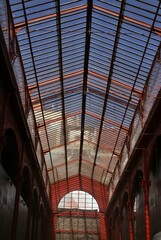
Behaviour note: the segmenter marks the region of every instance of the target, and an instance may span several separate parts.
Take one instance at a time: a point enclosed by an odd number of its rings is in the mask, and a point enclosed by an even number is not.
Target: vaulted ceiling
[[[121,157],[122,150],[126,140],[130,133],[130,129],[135,112],[144,97],[144,93],[148,80],[149,75],[161,38],[161,10],[160,1],[152,0],[121,0],[112,0],[108,1],[102,0],[62,0],[58,1],[48,0],[36,0],[30,1],[10,0],[11,10],[27,82],[27,86],[31,99],[38,130],[51,183],[59,181],[76,175],[85,176],[108,185],[115,169]]]

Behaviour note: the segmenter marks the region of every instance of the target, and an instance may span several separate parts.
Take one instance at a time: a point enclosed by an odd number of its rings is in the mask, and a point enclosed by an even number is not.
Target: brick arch
[[[57,211],[58,204],[63,197],[68,193],[74,191],[80,190],[89,193],[97,202],[99,207],[99,211],[104,213],[106,209],[108,200],[108,187],[96,181],[95,181],[83,176],[82,177],[76,176],[74,177],[72,177],[67,180],[66,179],[64,180],[51,185],[51,193],[52,201],[53,211]]]
[[[3,167],[9,176],[15,184],[16,186],[18,183],[18,178],[20,175],[20,161],[18,147],[18,143],[15,132],[14,131],[12,128],[9,128],[5,130],[3,137],[3,147],[0,158],[0,161]]]
[[[82,177],[76,176],[69,178],[51,185],[51,193],[53,213],[53,225],[56,226],[56,222],[58,206],[59,201],[68,193],[74,191],[80,190],[88,193],[94,197],[97,202],[99,207],[99,211],[97,215],[98,215],[100,223],[100,240],[104,240],[107,239],[107,234],[106,221],[105,214],[107,206],[108,200],[108,187],[96,181],[92,180],[87,177],[81,176]],[[56,229],[54,229],[54,233],[56,237]]]

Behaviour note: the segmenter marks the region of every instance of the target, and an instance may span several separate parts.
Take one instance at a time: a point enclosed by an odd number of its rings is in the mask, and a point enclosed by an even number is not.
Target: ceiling
[[[110,1],[100,0],[62,0],[58,1],[48,0],[34,0],[30,1],[10,0],[11,10],[27,82],[27,86],[31,99],[50,180],[53,183],[76,175],[85,176],[108,185],[115,169],[121,157],[121,153],[127,137],[130,133],[130,128],[136,110],[144,97],[144,91],[148,82],[148,78],[161,38],[161,10],[160,1],[152,0],[139,1],[135,0]]]

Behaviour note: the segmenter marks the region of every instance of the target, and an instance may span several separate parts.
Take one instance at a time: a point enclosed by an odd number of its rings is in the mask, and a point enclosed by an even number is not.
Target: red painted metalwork
[[[141,126],[143,127],[143,115],[140,113],[144,110],[142,104],[145,91],[144,87],[140,87],[142,90],[135,86],[141,84],[137,79],[141,70],[144,60],[149,49],[152,50],[148,45],[151,40],[150,35],[153,33],[161,37],[161,29],[155,26],[155,21],[157,17],[157,12],[155,14],[152,25],[132,18],[124,15],[125,5],[130,3],[123,1],[118,9],[118,13],[92,4],[89,0],[87,5],[71,8],[61,11],[60,1],[56,1],[56,13],[45,16],[32,19],[28,19],[25,3],[23,0],[22,5],[22,12],[24,12],[24,17],[25,21],[15,24],[16,32],[22,28],[26,29],[29,45],[28,49],[31,53],[31,57],[36,81],[29,86],[29,91],[31,95],[37,94],[37,96],[32,98],[34,110],[39,110],[42,115],[42,123],[38,127],[43,127],[47,143],[43,149],[43,153],[50,153],[51,167],[48,172],[53,171],[53,176],[54,182],[54,170],[64,165],[66,170],[63,173],[67,179],[61,181],[57,176],[57,183],[52,184],[52,201],[54,212],[54,225],[58,204],[61,198],[70,191],[81,189],[90,193],[95,197],[98,202],[100,207],[101,239],[106,239],[106,233],[104,212],[107,206],[108,198],[108,188],[94,180],[94,171],[98,165],[97,160],[97,155],[100,150],[106,150],[106,154],[113,154],[107,164],[107,168],[101,167],[106,172],[106,177],[108,173],[113,174],[112,181],[114,181],[115,171],[119,165],[117,178],[122,174],[120,165],[123,146],[125,144],[124,131],[129,136],[125,139],[128,143],[128,158],[130,158],[132,150],[132,131],[133,123],[132,119],[126,122],[130,117],[136,116],[136,111],[139,112],[142,122]],[[34,49],[32,45],[30,30],[29,25],[37,22],[46,20],[51,18],[56,18],[59,67],[59,77],[57,78],[43,81],[39,79],[34,56]],[[85,33],[85,49],[83,71],[81,70],[68,74],[64,74],[63,67],[63,48],[62,39],[66,40],[61,31],[62,23],[61,15],[65,15],[70,13],[74,14],[78,11],[87,10],[86,26]],[[133,81],[129,80],[129,85],[122,82],[120,74],[120,81],[113,79],[114,66],[116,61],[118,51],[123,49],[118,47],[122,40],[121,36],[123,28],[121,24],[127,22],[142,28],[146,28],[148,36],[145,43],[135,76]],[[113,16],[117,19],[114,43],[110,61],[109,71],[106,77],[99,73],[90,70],[89,59],[91,62],[90,55],[92,24],[92,14],[96,9],[99,13]],[[68,161],[67,146],[72,143],[76,142],[79,140],[68,141],[67,120],[77,115],[82,115],[81,122],[79,127],[80,135],[80,149],[78,158],[79,168],[79,174],[81,173],[83,161],[92,166],[92,173],[90,177],[76,176],[68,179],[68,166],[78,160]],[[62,88],[52,91],[61,99],[62,107],[61,112],[63,116],[53,119],[47,118],[44,113],[45,109],[44,104],[51,99],[56,99],[55,96],[49,95],[45,97],[46,93],[41,93],[40,87],[46,86],[59,80]],[[62,121],[64,143],[51,146],[48,135],[47,125],[58,121]],[[76,112],[66,113],[65,105],[66,97],[72,93],[78,93],[82,91],[82,107]],[[112,120],[105,115],[107,104],[111,105],[111,101],[116,102],[124,109],[122,119],[115,119],[114,115]],[[148,200],[148,180],[145,178],[143,183],[144,191],[146,234],[147,240],[150,239],[150,224]],[[86,117],[90,119],[87,125],[91,123],[93,118],[99,121],[95,128],[99,136],[93,142],[85,138],[85,123]],[[86,106],[87,95],[93,93],[97,99],[101,96],[103,104],[103,108],[99,108],[99,115],[95,112],[90,111]],[[51,151],[60,147],[64,147],[64,164],[59,164],[53,168],[53,163],[54,159],[51,158]],[[86,143],[96,146],[95,157],[91,162],[83,156],[83,148]],[[75,83],[64,87],[64,79],[83,74],[79,84]],[[13,61],[13,41],[15,37],[15,32],[9,32],[9,48],[10,60]],[[104,87],[100,86],[87,79],[90,74],[94,77],[97,77],[99,82],[102,83],[100,79],[104,80],[107,84],[106,89],[102,94]],[[108,128],[102,131],[104,122],[114,126],[120,130],[113,135],[109,134]],[[129,211],[130,233],[130,240],[134,238],[132,230],[132,213],[130,202]],[[106,139],[109,135],[112,141],[112,148],[110,142],[108,146],[101,139],[102,135]],[[127,96],[117,92],[118,87],[126,89]],[[121,146],[118,144],[120,135],[123,140]],[[114,161],[112,159],[115,154],[119,158]],[[96,38],[92,38],[93,43],[97,44]],[[101,181],[105,182],[106,178],[102,176]],[[116,163],[110,171],[110,165]],[[148,80],[142,84],[146,87]],[[128,111],[133,113],[126,116]],[[159,12],[159,3],[156,11]],[[55,161],[61,159],[60,155]],[[45,79],[45,73],[41,74]],[[37,144],[35,144],[35,150],[37,150]],[[120,221],[120,233],[122,227]],[[70,90],[73,86],[77,88]],[[141,105],[141,112],[138,110]],[[143,149],[140,146],[136,149]],[[41,183],[41,176],[38,181]],[[125,58],[127,61],[127,55],[125,54]],[[112,138],[116,136],[116,140]]]
[[[62,197],[66,195],[69,191],[70,192],[77,190],[81,190],[87,192],[93,196],[96,200],[99,206],[99,213],[97,213],[100,221],[100,239],[102,240],[106,240],[107,236],[105,224],[105,210],[107,207],[108,192],[108,188],[104,185],[103,185],[96,181],[92,181],[88,178],[82,176],[80,180],[79,175],[68,179],[68,184],[66,180],[62,181],[56,183],[51,185],[51,193],[52,205],[54,213],[54,217],[53,219],[54,225],[56,224],[57,210],[58,204]]]
[[[69,192],[71,192],[77,190],[81,190],[87,192],[93,196],[96,200],[99,206],[99,211],[103,213],[106,209],[108,200],[108,187],[96,181],[92,181],[88,178],[87,177],[83,177],[83,175],[80,179],[79,176],[77,176],[69,178],[69,185],[68,187],[67,185],[67,181],[65,180],[63,180],[54,184],[51,185],[52,204],[54,213],[56,210],[57,212],[57,207],[59,202],[63,196],[64,196]],[[60,191],[61,188],[61,193]]]

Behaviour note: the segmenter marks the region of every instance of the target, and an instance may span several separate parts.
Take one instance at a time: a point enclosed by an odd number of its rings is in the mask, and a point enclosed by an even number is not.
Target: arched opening
[[[1,163],[4,169],[8,175],[15,185],[16,185],[16,178],[18,174],[19,164],[18,152],[18,148],[16,138],[14,133],[12,129],[7,129],[4,134],[4,146],[2,150],[1,159]]]
[[[0,181],[1,185],[0,190],[0,224],[1,228],[0,233],[1,239],[10,240],[11,236],[13,217],[15,202],[17,177],[19,173],[19,165],[18,150],[16,138],[14,133],[12,129],[7,129],[9,130],[6,130],[3,137],[4,141],[4,145],[1,153],[0,164]]]
[[[61,200],[58,205],[58,212],[56,222],[57,220],[57,235],[56,239],[92,239],[99,240],[99,233],[100,229],[99,218],[98,213],[99,209],[98,205],[96,201],[91,195],[86,192],[80,191],[74,191],[65,195]]]
[[[95,210],[99,211],[99,207],[96,201],[89,193],[82,191],[72,191],[64,196],[61,200],[58,205],[58,208],[78,209],[89,210]]]
[[[129,194],[125,193],[123,199],[122,206],[121,210],[122,208],[122,240],[129,240],[130,235],[129,234],[129,216],[128,201],[128,195]]]
[[[161,136],[159,136],[157,140],[157,143],[153,152],[152,157],[151,155],[152,161],[150,162],[152,162],[149,175],[150,186],[149,191],[149,204],[151,232],[151,239],[157,233],[161,231],[161,220],[160,216],[161,210],[161,169]]]
[[[133,230],[134,238],[135,240],[144,239],[145,235],[145,226],[143,225],[144,219],[144,191],[142,186],[141,186],[143,178],[143,175],[141,171],[138,171],[135,177],[134,183],[133,186],[132,204],[133,216]],[[141,226],[143,227],[140,227]]]

